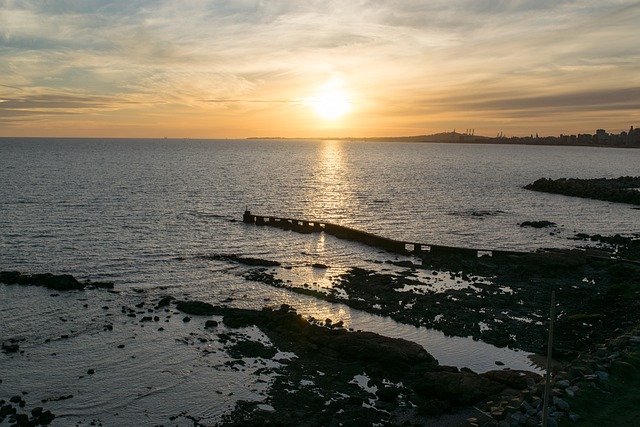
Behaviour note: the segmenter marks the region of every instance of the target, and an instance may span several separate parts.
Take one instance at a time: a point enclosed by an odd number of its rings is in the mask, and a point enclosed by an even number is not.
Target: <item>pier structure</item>
[[[380,248],[392,253],[405,254],[430,254],[434,256],[439,256],[467,258],[475,258],[482,256],[502,257],[528,254],[524,252],[467,248],[421,243],[391,239],[348,227],[327,222],[302,220],[298,219],[259,215],[252,214],[248,209],[243,214],[243,223],[259,226],[270,226],[302,233],[323,232],[343,239],[355,241],[374,247]]]

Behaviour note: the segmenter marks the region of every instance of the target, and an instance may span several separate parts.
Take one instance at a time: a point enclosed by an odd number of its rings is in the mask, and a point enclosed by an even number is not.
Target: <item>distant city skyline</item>
[[[630,124],[640,124],[640,46],[637,25],[640,20],[640,1],[622,0],[540,1],[446,0],[393,2],[384,0],[336,1],[206,1],[142,0],[126,2],[99,0],[49,2],[0,0],[0,136],[244,138],[259,135],[290,137],[370,137],[423,135],[472,129],[475,135],[508,136],[594,134],[598,127],[616,135],[629,130]]]

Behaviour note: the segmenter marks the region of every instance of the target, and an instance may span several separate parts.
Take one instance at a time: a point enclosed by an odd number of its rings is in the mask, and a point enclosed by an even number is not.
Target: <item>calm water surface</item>
[[[344,321],[350,326],[418,341],[442,363],[488,370],[498,358],[515,368],[526,367],[525,354],[498,349],[468,339],[446,338],[435,332],[398,324],[393,321],[242,279],[245,267],[211,259],[208,255],[232,253],[276,260],[292,269],[276,271],[294,281],[330,286],[331,278],[353,265],[380,270],[379,263],[396,257],[359,244],[317,234],[307,235],[245,225],[239,220],[247,205],[254,213],[340,223],[393,238],[428,243],[491,249],[534,250],[543,247],[570,247],[583,243],[568,239],[577,233],[606,234],[640,232],[640,212],[627,205],[532,192],[521,187],[541,177],[597,178],[639,174],[640,150],[598,148],[394,143],[370,143],[334,141],[33,139],[0,139],[0,270],[66,273],[85,279],[114,281],[121,290],[144,288],[150,293],[180,294],[214,303],[231,297],[235,306],[259,308],[268,303],[289,303],[305,315]],[[23,326],[37,320],[28,318],[3,325],[1,340],[19,334],[36,334]],[[517,224],[526,220],[549,220],[559,225],[553,232],[521,227]],[[2,311],[23,312],[20,306],[9,302],[16,291],[3,288]],[[187,386],[170,386],[174,374],[156,388],[177,387],[183,395]],[[316,261],[332,266],[322,273],[309,267]],[[221,405],[207,406],[205,412],[220,413]],[[118,405],[102,402],[103,413]],[[17,372],[34,372],[28,363]],[[68,412],[83,415],[82,410],[71,407]],[[178,324],[174,336],[186,333]],[[54,304],[45,299],[35,304]],[[163,400],[155,393],[152,402]]]

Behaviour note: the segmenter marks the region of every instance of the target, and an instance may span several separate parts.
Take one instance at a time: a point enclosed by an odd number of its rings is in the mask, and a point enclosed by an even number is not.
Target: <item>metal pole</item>
[[[551,387],[551,373],[553,333],[555,301],[555,291],[552,291],[551,298],[550,318],[548,342],[546,374],[545,390],[543,404],[543,410],[542,427],[547,427],[548,422],[549,402]]]

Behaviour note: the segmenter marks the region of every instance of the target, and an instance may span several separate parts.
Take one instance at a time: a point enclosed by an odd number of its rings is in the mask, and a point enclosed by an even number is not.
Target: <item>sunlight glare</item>
[[[316,87],[315,96],[305,99],[305,105],[313,110],[316,115],[328,122],[336,121],[341,119],[346,115],[351,112],[352,106],[349,91],[345,89],[346,85],[345,81],[340,75],[334,75],[322,84]]]
[[[326,120],[332,121],[340,119],[346,115],[351,110],[351,105],[345,93],[340,91],[334,90],[335,91],[326,92],[313,99],[312,104],[316,113]]]

